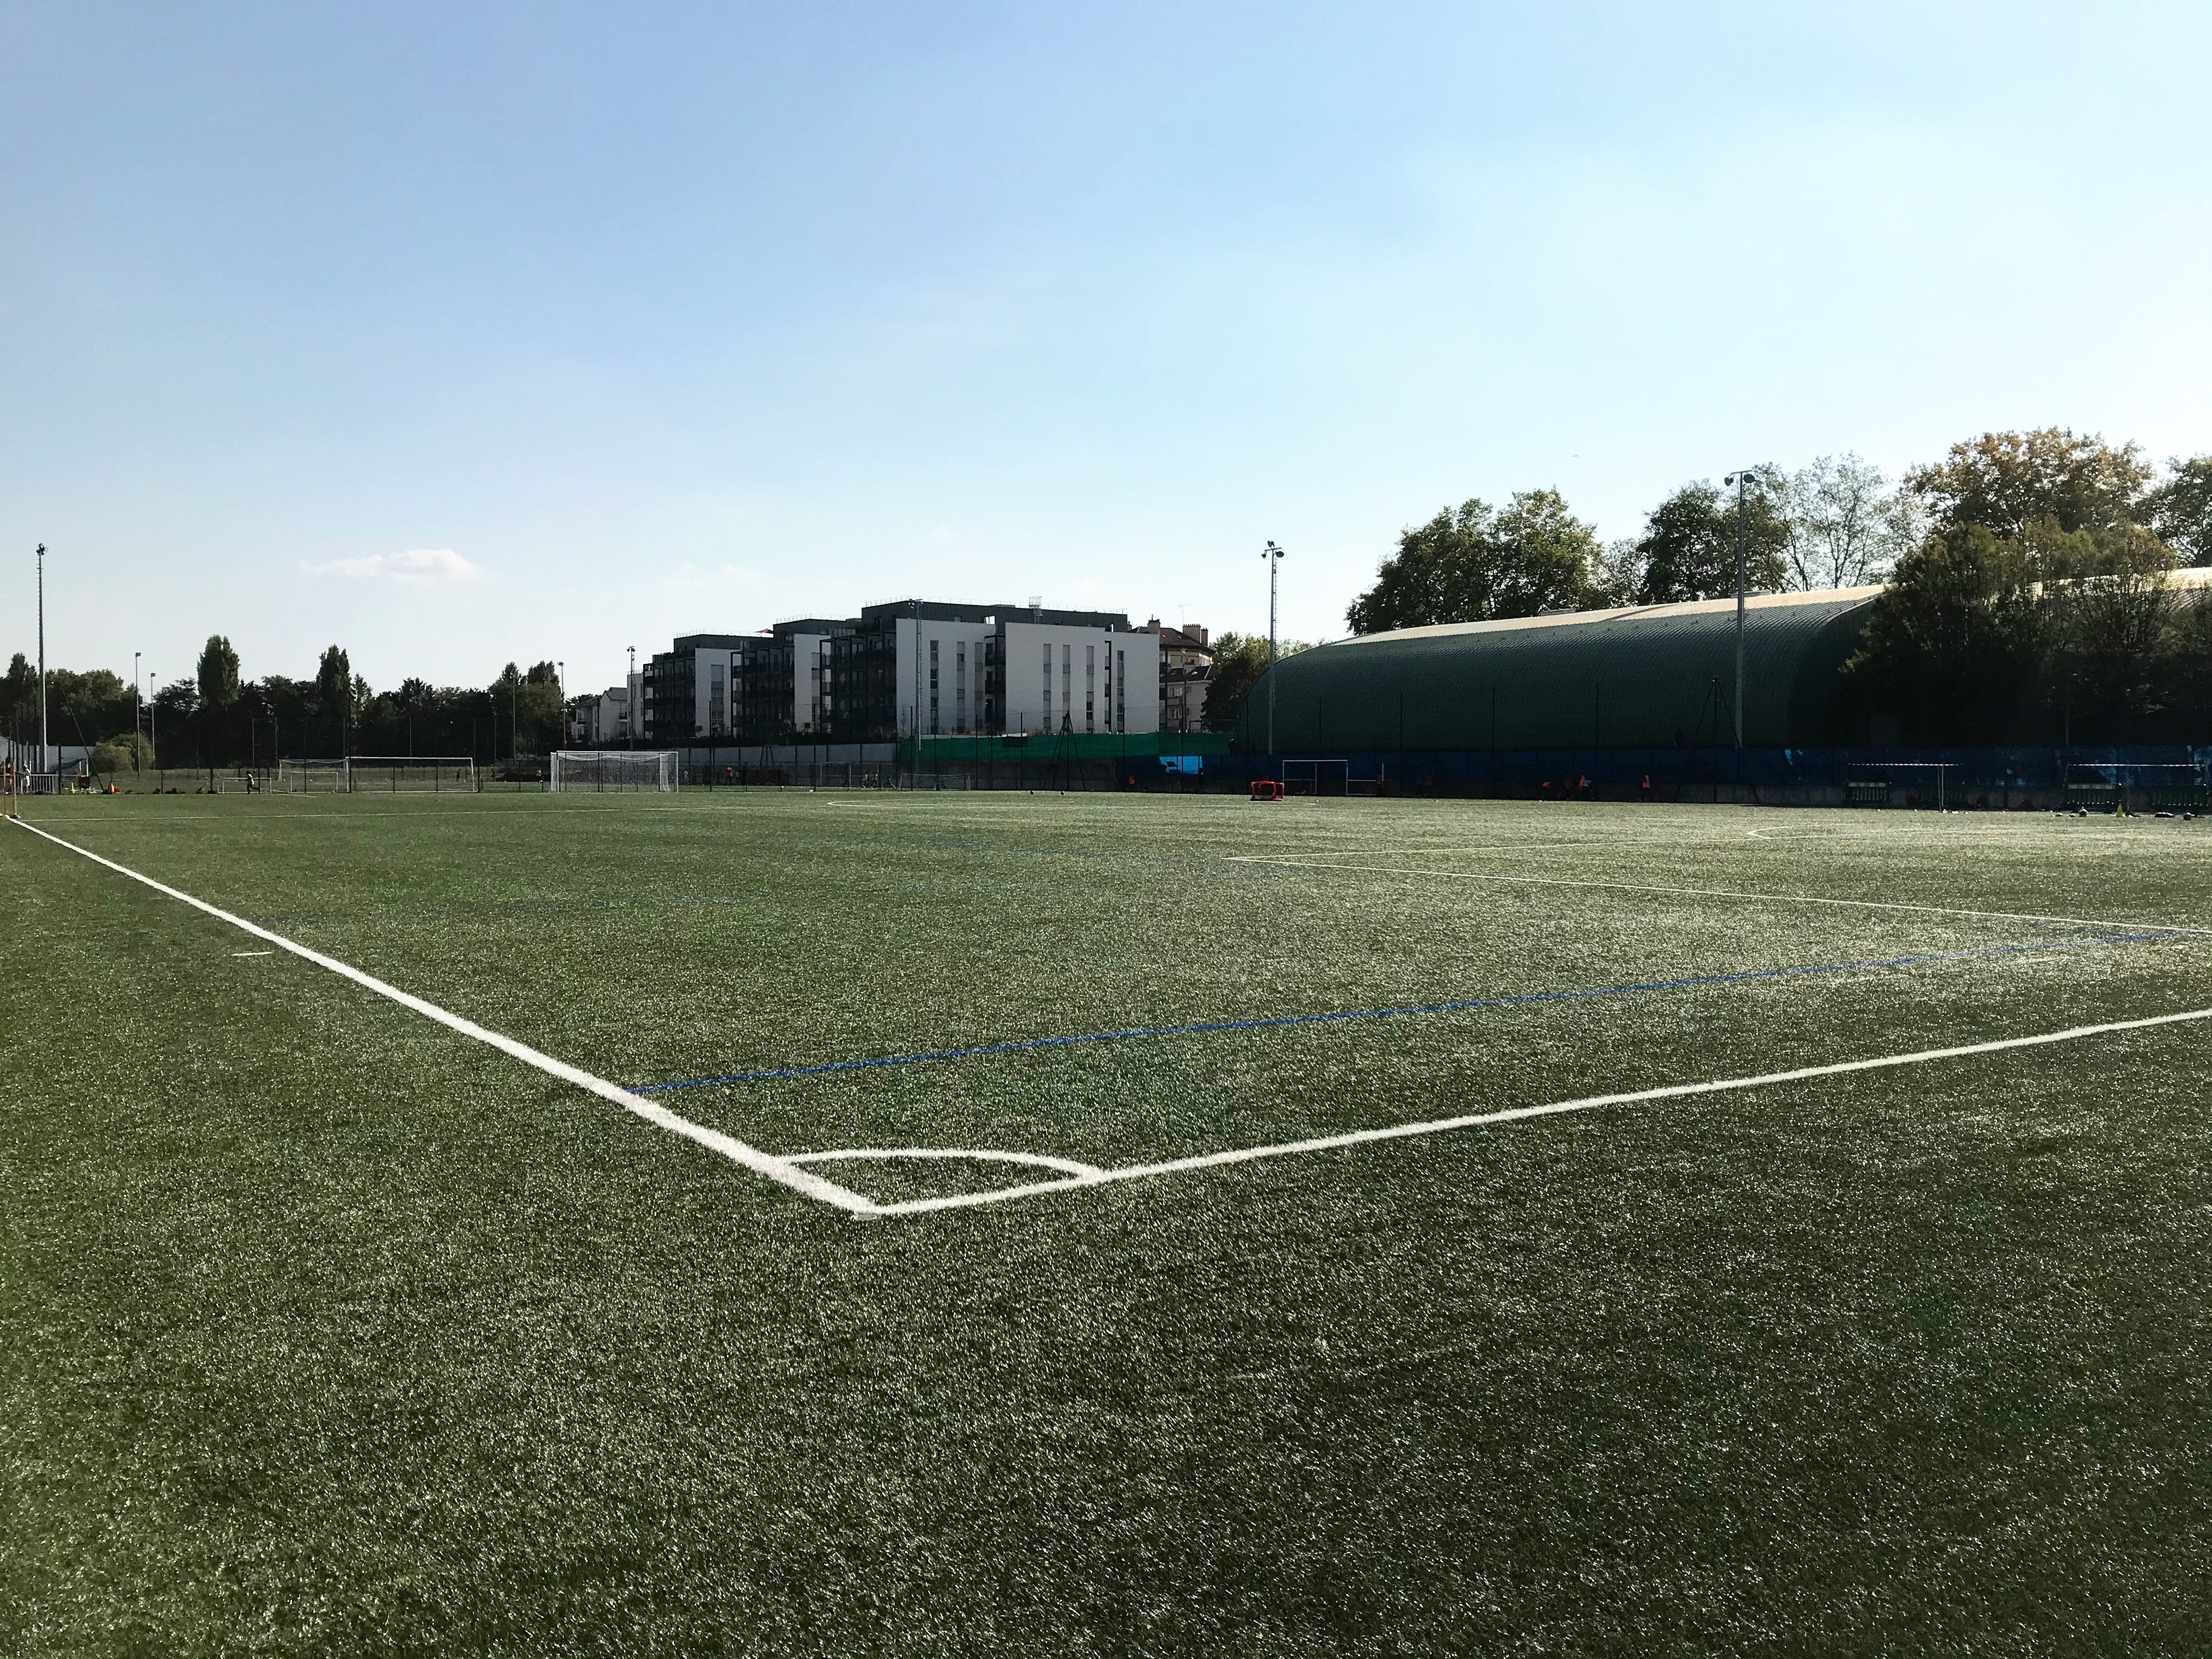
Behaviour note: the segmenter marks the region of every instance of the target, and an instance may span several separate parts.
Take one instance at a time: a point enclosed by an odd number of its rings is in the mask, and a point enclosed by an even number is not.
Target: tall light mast
[[[1270,617],[1268,670],[1267,751],[1272,757],[1275,748],[1275,714],[1276,696],[1274,669],[1277,660],[1277,609],[1279,563],[1285,551],[1270,539],[1263,551],[1263,558],[1268,564],[1270,578]]]

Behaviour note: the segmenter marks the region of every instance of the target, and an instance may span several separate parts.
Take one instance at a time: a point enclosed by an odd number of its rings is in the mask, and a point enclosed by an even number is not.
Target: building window
[[[1115,662],[1112,682],[1115,692],[1115,730],[1127,732],[1126,687],[1127,672],[1125,650],[1115,653]]]
[[[1095,645],[1086,645],[1085,677],[1085,732],[1095,731],[1095,709],[1097,696],[1097,648]]]
[[[955,643],[955,732],[966,732],[968,726],[967,647],[964,641]]]
[[[1042,704],[1044,729],[1050,731],[1052,725],[1053,690],[1053,655],[1051,644],[1048,641],[1043,645],[1043,693]]]
[[[707,725],[710,732],[720,733],[726,729],[726,668],[724,664],[715,663],[710,665],[709,696]]]
[[[1061,715],[1060,730],[1072,730],[1073,683],[1072,644],[1062,644],[1060,651]]]
[[[933,638],[929,642],[929,731],[933,736],[939,732],[939,641]]]

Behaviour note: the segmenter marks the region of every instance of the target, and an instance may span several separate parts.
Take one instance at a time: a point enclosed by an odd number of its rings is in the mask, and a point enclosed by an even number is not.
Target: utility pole
[[[626,688],[627,714],[626,722],[626,746],[635,748],[641,719],[641,687],[638,680],[635,664],[636,647],[628,647],[629,663]]]
[[[1747,492],[1750,471],[1745,469],[1724,477],[1724,484],[1735,484],[1738,491],[1735,627],[1735,745],[1740,751],[1744,745],[1745,628],[1747,604]]]
[[[37,569],[37,643],[39,659],[40,728],[40,748],[39,770],[45,771],[47,767],[48,732],[46,656],[44,644],[43,609],[43,561],[46,550],[42,543],[36,547]]]
[[[565,660],[558,660],[556,664],[556,685],[561,711],[560,714],[561,728],[560,742],[564,744],[568,741],[568,729],[569,715],[565,693]]]
[[[134,651],[134,726],[133,763],[134,776],[142,771],[140,745],[142,702],[140,662],[143,653]]]
[[[1270,616],[1268,667],[1267,752],[1271,756],[1274,753],[1276,691],[1274,669],[1277,660],[1277,609],[1279,564],[1284,551],[1270,539],[1263,551],[1263,559],[1267,562],[1270,574]]]

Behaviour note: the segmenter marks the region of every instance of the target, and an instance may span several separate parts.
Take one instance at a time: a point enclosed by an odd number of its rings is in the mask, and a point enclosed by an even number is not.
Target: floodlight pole
[[[1740,750],[1744,747],[1745,633],[1747,569],[1747,523],[1745,508],[1749,471],[1745,469],[1724,478],[1724,483],[1734,483],[1738,490],[1735,630],[1735,747]]]
[[[1273,671],[1277,659],[1277,609],[1279,564],[1284,551],[1270,539],[1263,551],[1263,558],[1267,562],[1270,574],[1270,615],[1268,667],[1267,752],[1271,756],[1274,753],[1276,688]]]
[[[140,738],[142,728],[142,708],[140,663],[143,653],[134,651],[134,721],[133,769],[135,776],[143,770],[140,762]]]
[[[46,674],[43,618],[43,561],[46,550],[42,543],[36,547],[37,573],[37,644],[39,660],[40,724],[40,749],[39,769],[46,770],[46,751],[48,745]]]
[[[626,686],[627,719],[626,723],[626,746],[634,749],[641,716],[642,689],[637,678],[635,662],[636,647],[628,647],[629,664]]]

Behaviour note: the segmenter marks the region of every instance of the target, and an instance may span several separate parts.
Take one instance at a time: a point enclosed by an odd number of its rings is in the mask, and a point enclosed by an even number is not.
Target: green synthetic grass
[[[2212,1626],[2205,1025],[1462,1132],[897,1220],[854,1222],[296,958],[49,843],[7,830],[0,1184],[0,1650],[33,1654],[293,1652],[2188,1652]],[[2212,825],[2164,821],[1482,803],[687,792],[679,797],[133,798],[32,803],[51,831],[626,1085],[1139,1026],[1317,1013],[2065,941],[2212,923]],[[775,1152],[921,1145],[1036,1152],[1111,1164],[2212,1006],[2212,938],[2178,938],[1342,1024],[1155,1037],[670,1091],[653,1099]],[[1035,1178],[1009,1165],[832,1165],[823,1172],[885,1201]],[[1785,895],[2036,914],[2051,921],[1786,902]]]

